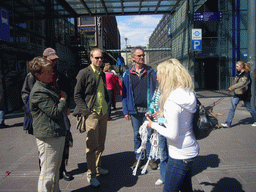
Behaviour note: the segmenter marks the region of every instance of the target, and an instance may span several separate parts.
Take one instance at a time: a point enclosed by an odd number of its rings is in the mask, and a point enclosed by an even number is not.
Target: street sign
[[[192,50],[195,51],[202,51],[202,29],[192,29]]]
[[[202,40],[192,40],[192,50],[195,51],[202,51]]]
[[[9,18],[9,12],[4,9],[0,7],[0,17],[1,15],[0,24],[0,39],[8,41],[10,41],[10,33]]]

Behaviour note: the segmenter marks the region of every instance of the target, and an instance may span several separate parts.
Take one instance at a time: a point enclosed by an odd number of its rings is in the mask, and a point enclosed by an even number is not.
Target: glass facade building
[[[235,63],[240,60],[248,61],[247,55],[248,51],[247,29],[248,24],[247,9],[247,1],[235,0],[230,1],[224,0],[220,0],[216,1],[205,1],[199,6],[194,6],[192,1],[187,1],[182,4],[176,12],[164,15],[164,16],[151,36],[149,42],[149,47],[163,47],[170,46],[171,52],[158,54],[158,52],[151,54],[150,61],[154,66],[171,57],[179,59],[182,63],[187,68],[194,79],[196,88],[201,89],[226,90],[231,84],[236,72]],[[196,29],[202,29],[202,50],[193,50],[193,46],[191,36],[192,36],[191,32],[193,28]],[[190,12],[195,14],[189,14]]]

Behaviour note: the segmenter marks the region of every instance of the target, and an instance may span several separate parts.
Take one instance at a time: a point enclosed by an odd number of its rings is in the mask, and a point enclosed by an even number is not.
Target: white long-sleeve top
[[[164,115],[166,119],[165,124],[166,128],[156,123],[152,123],[152,128],[156,130],[162,135],[166,137],[168,142],[169,156],[174,159],[189,159],[197,156],[199,152],[199,145],[195,138],[193,131],[192,124],[192,120],[193,114],[196,110],[196,100],[195,95],[192,91],[179,88],[172,92],[167,99],[164,105]]]

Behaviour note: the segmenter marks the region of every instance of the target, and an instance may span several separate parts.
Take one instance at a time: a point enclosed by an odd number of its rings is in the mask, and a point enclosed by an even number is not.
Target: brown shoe
[[[149,161],[149,164],[152,170],[156,170],[158,167],[157,163],[152,159]]]

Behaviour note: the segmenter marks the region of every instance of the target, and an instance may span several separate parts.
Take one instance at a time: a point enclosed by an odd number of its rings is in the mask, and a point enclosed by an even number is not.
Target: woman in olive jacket
[[[30,101],[29,103],[33,120],[33,133],[36,138],[39,154],[41,170],[38,182],[38,191],[50,191],[59,192],[59,170],[61,163],[65,140],[66,131],[66,127],[64,118],[64,114],[66,107],[66,100],[67,96],[64,92],[60,92],[51,85],[53,74],[51,64],[51,62],[41,57],[35,57],[29,64],[30,72],[35,76],[37,80],[32,89],[30,95]]]
[[[223,128],[231,127],[231,124],[235,114],[235,110],[240,100],[243,100],[247,110],[249,111],[252,117],[254,122],[251,126],[256,126],[256,113],[254,109],[252,107],[250,102],[251,98],[251,80],[250,73],[251,69],[249,65],[243,61],[238,61],[236,64],[236,68],[238,72],[236,75],[235,80],[235,84],[228,88],[228,92],[230,93],[230,92],[234,91],[234,98],[233,98],[231,107],[229,111],[227,119],[225,123],[221,124]]]

